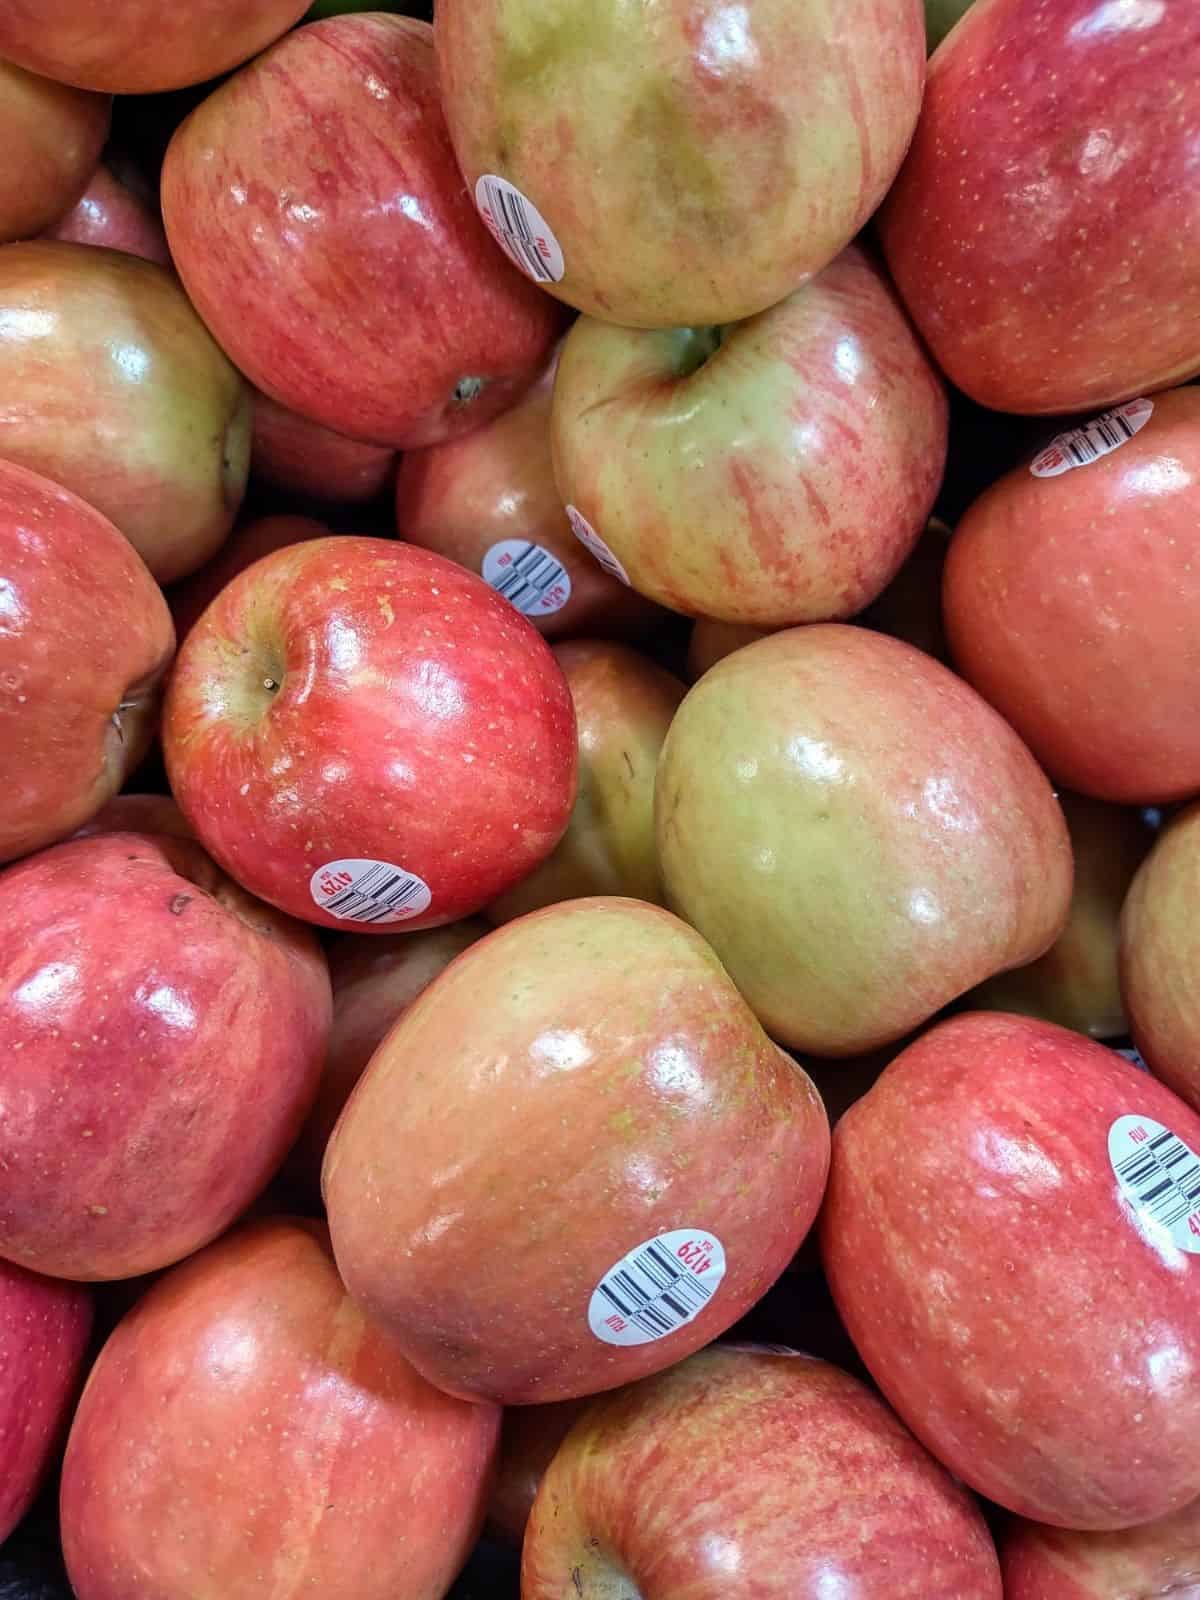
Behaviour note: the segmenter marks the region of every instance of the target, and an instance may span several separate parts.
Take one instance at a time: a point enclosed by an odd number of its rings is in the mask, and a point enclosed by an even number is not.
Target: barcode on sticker
[[[1110,1128],[1108,1143],[1110,1163],[1127,1199],[1144,1223],[1154,1232],[1167,1234],[1180,1249],[1200,1255],[1200,1155],[1175,1132],[1150,1118],[1126,1114],[1115,1121]]]
[[[558,242],[545,219],[535,205],[519,190],[506,180],[495,175],[484,175],[477,182],[475,192],[476,206],[486,226],[513,263],[536,283],[558,283],[564,277],[565,263]]]
[[[617,1261],[600,1280],[592,1295],[587,1316],[592,1333],[603,1342],[624,1346],[639,1345],[661,1339],[690,1323],[712,1299],[725,1275],[725,1250],[714,1234],[682,1228],[643,1242]]]
[[[584,546],[603,569],[628,587],[630,580],[625,568],[615,554],[604,541],[590,523],[574,505],[566,505],[566,514],[574,535]]]
[[[1148,422],[1154,410],[1153,400],[1143,398],[1128,402],[1099,416],[1083,426],[1060,434],[1034,458],[1030,470],[1035,477],[1054,477],[1101,459],[1131,440]]]
[[[534,543],[520,540],[504,540],[490,547],[484,557],[481,568],[482,575],[487,583],[525,616],[543,616],[555,613],[566,605],[571,595],[571,580],[564,567],[551,552]]]
[[[429,887],[420,877],[388,862],[365,859],[345,859],[327,863],[311,875],[310,894],[315,904],[323,911],[339,920],[361,924],[388,924],[407,920],[421,914],[429,907],[432,897]]]

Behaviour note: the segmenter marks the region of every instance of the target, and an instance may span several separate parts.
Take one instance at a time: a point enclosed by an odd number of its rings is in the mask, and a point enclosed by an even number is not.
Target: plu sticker
[[[705,1229],[674,1229],[643,1242],[616,1261],[596,1285],[587,1310],[590,1330],[599,1341],[618,1346],[634,1346],[655,1342],[692,1322],[717,1293],[726,1271],[726,1255],[719,1239]]]
[[[1054,477],[1098,461],[1127,443],[1146,425],[1153,413],[1154,403],[1150,398],[1138,398],[1104,413],[1084,426],[1057,435],[1034,459],[1029,468],[1033,476],[1043,478]]]
[[[552,553],[541,546],[524,540],[508,539],[492,545],[484,555],[480,571],[485,581],[524,615],[531,617],[547,616],[556,613],[568,603],[571,595],[571,579],[565,568]]]
[[[630,587],[630,579],[623,565],[588,521],[573,505],[567,505],[566,512],[573,533],[604,570],[624,584]]]
[[[422,878],[392,863],[368,859],[351,858],[332,861],[317,869],[310,878],[310,895],[319,909],[340,920],[355,923],[379,925],[405,921],[422,914],[431,905],[432,893]]]
[[[549,224],[529,198],[504,178],[486,173],[476,183],[475,200],[479,214],[493,236],[514,264],[535,282],[544,284],[561,282],[565,272],[563,253]]]
[[[1129,1114],[1117,1118],[1109,1128],[1108,1153],[1111,1166],[1123,1193],[1147,1231],[1169,1239],[1179,1250],[1200,1255],[1200,1155],[1178,1135],[1152,1118]]]

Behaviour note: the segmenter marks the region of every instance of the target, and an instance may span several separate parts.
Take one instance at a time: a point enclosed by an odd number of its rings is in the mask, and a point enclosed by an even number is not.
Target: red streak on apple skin
[[[1200,1499],[1171,1516],[1133,1529],[1112,1533],[1078,1533],[1017,1520],[1008,1526],[1000,1550],[1005,1583],[1005,1600],[1193,1600],[1200,1591]]]

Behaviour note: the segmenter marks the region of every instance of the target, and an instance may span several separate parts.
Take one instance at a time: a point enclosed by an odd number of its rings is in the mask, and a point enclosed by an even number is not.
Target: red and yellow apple
[[[250,565],[279,549],[305,541],[330,536],[330,529],[323,523],[302,515],[280,514],[256,518],[235,530],[212,559],[192,575],[169,588],[167,598],[174,621],[178,640],[182,642],[198,619],[222,590]]]
[[[1192,1600],[1200,1589],[1200,1499],[1167,1517],[1135,1528],[1114,1532],[1074,1532],[1016,1519],[1006,1528],[1000,1548],[1005,1600],[1151,1600]]]
[[[45,234],[46,238],[121,250],[170,268],[171,260],[160,218],[134,189],[120,180],[110,167],[102,164],[96,168],[81,197]]]
[[[83,193],[108,137],[111,115],[110,96],[87,93],[23,69],[10,60],[0,58],[0,135],[6,155],[0,173],[0,243],[35,235],[67,213]],[[9,55],[0,43],[0,57]]]

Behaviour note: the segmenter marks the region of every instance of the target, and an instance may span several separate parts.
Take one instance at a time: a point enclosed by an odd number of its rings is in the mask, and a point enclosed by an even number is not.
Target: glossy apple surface
[[[126,535],[160,583],[184,576],[212,556],[229,533],[244,491],[249,466],[251,403],[249,390],[195,314],[172,272],[125,252],[40,239],[9,247],[0,256],[0,455],[46,475],[90,501]]]
[[[846,1327],[882,1392],[920,1439],[968,1485],[1021,1516],[1078,1529],[1116,1530],[1166,1516],[1200,1494],[1200,1458],[1195,1447],[1200,1396],[1200,1212],[1186,1195],[1200,1184],[1200,1118],[1172,1093],[1112,1050],[1046,1022],[979,1012],[937,1025],[899,1055],[838,1124],[820,1241],[829,1282]]]
[[[970,398],[998,411],[1054,414],[1102,406],[1180,381],[1200,369],[1200,286],[1192,267],[1200,224],[1200,194],[1194,181],[1195,137],[1200,107],[1200,36],[1192,7],[1151,0],[995,0],[973,6],[931,62],[926,93],[912,148],[880,214],[880,230],[892,275],[941,368]]]
[[[590,1403],[590,1399],[584,1398],[547,1404],[509,1407],[503,1413],[496,1478],[488,1510],[486,1528],[490,1535],[520,1549],[541,1479],[569,1430]]]
[[[0,862],[25,854],[70,834],[116,792],[145,752],[157,707],[157,685],[175,648],[171,619],[161,592],[132,546],[99,512],[56,484],[19,466],[0,460],[0,769],[5,777],[0,808]]]
[[[440,553],[477,572],[511,600],[547,638],[571,637],[582,632],[599,634],[645,632],[662,613],[603,569],[573,535],[554,477],[550,432],[551,404],[555,364],[512,409],[465,436],[424,450],[409,451],[401,458],[396,485],[397,527],[402,538]]]
[[[1154,397],[1064,447],[1055,446],[1004,476],[978,499],[959,523],[947,558],[944,580],[944,615],[951,651],[958,668],[1024,737],[1049,773],[1067,787],[1119,803],[1149,803],[1184,799],[1200,790],[1200,727],[1191,713],[1200,652],[1194,618],[1200,602],[1200,388],[1184,388]],[[1098,446],[1108,453],[1062,470],[1074,451],[1090,455]],[[1033,465],[1056,475],[1035,476]]]
[[[1100,1039],[1117,1037],[1128,1032],[1118,977],[1118,941],[1121,912],[1129,887],[1154,838],[1139,812],[1064,792],[1059,797],[1071,838],[1075,869],[1071,906],[1064,929],[1049,951],[1029,965],[998,974],[971,992],[966,1001],[972,1008],[1016,1012],[1048,1020]]]
[[[1134,1041],[1151,1071],[1200,1112],[1200,927],[1195,914],[1196,896],[1200,891],[1200,805],[1192,805],[1168,822],[1133,882],[1123,908],[1119,940],[1120,986]]]
[[[805,1073],[770,1042],[704,941],[667,912],[631,900],[590,898],[548,908],[501,928],[471,948],[425,990],[378,1049],[331,1138],[321,1178],[339,1270],[354,1297],[388,1324],[413,1365],[449,1392],[512,1404],[564,1400],[618,1385],[678,1361],[731,1326],[783,1270],[813,1220],[827,1173],[828,1127],[819,1099]]]
[[[297,916],[345,931],[388,931],[399,920],[410,929],[456,921],[490,902],[540,863],[564,833],[574,800],[577,762],[574,714],[565,678],[538,633],[479,578],[435,554],[390,540],[338,535],[277,550],[229,583],[187,637],[169,683],[162,740],[172,791],[205,847],[251,892]]]
[[[113,797],[85,824],[72,834],[72,839],[110,833],[167,834],[182,839],[194,839],[194,835],[173,798],[168,795],[149,793],[122,793]]]
[[[729,655],[692,688],[675,717],[660,758],[655,801],[659,858],[669,904],[710,942],[768,1031],[782,1043],[825,1056],[855,1055],[901,1036],[986,976],[1042,955],[1062,930],[1072,887],[1071,849],[1060,808],[1044,775],[1013,731],[972,689],[940,664],[901,641],[858,627],[830,624],[784,630]]]
[[[392,448],[349,439],[282,406],[261,392],[255,394],[251,469],[256,478],[290,492],[350,505],[370,500],[384,488],[395,464],[396,454]]]
[[[65,842],[0,874],[0,1034],[6,1040],[5,1115],[0,1124],[0,1256],[51,1275],[82,1280],[132,1277],[174,1262],[219,1234],[248,1206],[278,1169],[313,1100],[327,1040],[331,1008],[328,969],[311,932],[254,901],[219,872],[194,842],[172,837],[117,833]]]
[[[676,1368],[594,1403],[572,1430],[546,1472],[532,1512],[523,1552],[521,1600],[601,1600],[638,1594],[668,1600],[726,1600],[736,1593],[764,1600],[823,1600],[839,1594],[861,1600],[1002,1600],[997,1554],[978,1508],[862,1383],[832,1365],[792,1352],[719,1344]]]
[[[121,0],[120,7],[107,7],[100,18],[92,0],[57,0],[49,9],[39,0],[10,0],[0,19],[0,54],[62,82],[124,95],[153,93],[193,84],[218,76],[257,53],[300,19],[306,8],[305,0],[256,0],[249,6],[241,0],[193,0],[185,7],[160,5],[157,0]]]
[[[1142,1600],[1193,1600],[1200,1591],[1200,1503],[1199,1499],[1173,1515],[1139,1527],[1118,1532],[1072,1532],[1019,1520],[1008,1527],[1001,1545],[1005,1600]]]
[[[46,238],[121,250],[170,268],[171,260],[160,218],[134,190],[120,180],[109,167],[101,164],[94,171],[82,195],[73,207],[45,232]]]
[[[0,243],[28,237],[53,224],[77,202],[98,162],[109,131],[112,101],[108,95],[89,94],[27,71],[8,60],[0,59],[0,134],[6,154],[0,176]]]
[[[177,638],[181,642],[214,599],[230,582],[248,567],[276,550],[304,541],[331,536],[325,524],[305,516],[281,514],[256,518],[235,530],[212,559],[192,575],[168,589],[167,598],[175,624]]]
[[[93,1321],[92,1293],[81,1286],[43,1277],[0,1260],[0,1454],[5,1466],[0,1481],[0,1546],[28,1510],[65,1437]]]
[[[575,708],[579,746],[579,790],[566,832],[546,861],[486,910],[491,921],[499,923],[562,900],[597,895],[619,895],[658,904],[663,897],[654,832],[654,787],[658,758],[669,727],[686,689],[680,681],[646,657],[620,644],[588,640],[568,641],[553,648],[569,687]]]
[[[77,1600],[176,1600],[309,1590],[334,1600],[441,1600],[466,1558],[480,1528],[494,1462],[500,1416],[494,1407],[466,1405],[432,1389],[348,1298],[336,1272],[322,1225],[275,1218],[237,1231],[169,1273],[148,1291],[116,1328],[97,1361],[70,1434],[60,1496],[64,1555]]]
[[[162,174],[163,218],[175,262],[193,303],[233,360],[258,388],[292,411],[348,437],[406,449],[431,444],[478,426],[513,403],[542,369],[561,326],[557,308],[510,265],[477,216],[457,170],[439,102],[431,27],[413,19],[375,13],[331,18],[296,30],[223,84],[188,117],[171,140]]]
[[[897,571],[924,528],[945,468],[948,414],[945,393],[888,285],[864,254],[851,246],[813,280],[762,314],[729,328],[674,328],[645,332],[581,317],[564,342],[555,383],[552,425],[555,472],[560,494],[602,540],[638,591],[678,612],[767,627],[850,617],[876,598]]]
[[[848,0],[834,9],[823,0],[761,0],[735,7],[720,0],[650,8],[600,0],[439,0],[436,29],[446,114],[466,184],[473,195],[485,175],[511,183],[539,212],[528,232],[544,287],[574,307],[617,324],[643,328],[726,323],[762,312],[828,264],[862,227],[891,184],[914,129],[924,80],[925,36],[921,0]]]

